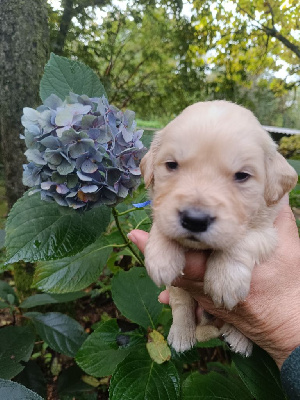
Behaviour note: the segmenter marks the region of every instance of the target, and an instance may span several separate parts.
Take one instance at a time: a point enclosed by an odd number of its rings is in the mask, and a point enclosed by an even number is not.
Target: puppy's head
[[[297,174],[276,150],[276,145],[251,112],[235,104],[223,101],[214,101],[210,102],[197,103],[187,108],[161,131],[156,134],[149,151],[141,162],[141,169],[147,186],[152,189],[154,219],[163,233],[170,238],[178,241],[185,246],[201,249],[209,248],[224,249],[233,244],[249,227],[259,225],[260,218],[266,218],[268,208],[277,203],[297,182]]]

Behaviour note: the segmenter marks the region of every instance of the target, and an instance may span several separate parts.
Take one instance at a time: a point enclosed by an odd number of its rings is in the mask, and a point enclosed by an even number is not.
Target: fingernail
[[[135,235],[131,232],[130,231],[127,235],[127,238],[132,242],[135,244],[139,243],[138,242],[138,241]]]

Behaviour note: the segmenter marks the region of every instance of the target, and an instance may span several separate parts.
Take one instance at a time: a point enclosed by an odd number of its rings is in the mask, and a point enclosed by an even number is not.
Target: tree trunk
[[[39,95],[39,83],[49,55],[49,38],[46,0],[0,0],[0,132],[2,159],[6,189],[6,195],[9,209],[24,192],[24,187],[22,183],[22,164],[26,161],[24,155],[24,142],[18,137],[24,130],[21,124],[22,111],[25,106],[34,108],[40,104]]]
[[[70,28],[72,19],[74,15],[74,4],[73,0],[64,0],[63,4],[64,8],[64,9],[60,22],[60,26],[56,42],[54,46],[54,52],[58,55],[64,55],[64,48],[66,39],[69,29]]]

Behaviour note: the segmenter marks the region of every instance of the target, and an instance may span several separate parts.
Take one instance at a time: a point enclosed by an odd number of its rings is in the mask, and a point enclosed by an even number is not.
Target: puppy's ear
[[[154,137],[149,150],[146,154],[142,159],[140,165],[141,172],[144,178],[145,183],[146,187],[147,188],[154,183],[154,166],[156,155],[160,145],[161,139],[161,133],[157,132]]]
[[[275,151],[271,156],[267,157],[266,164],[266,175],[265,198],[266,202],[268,206],[278,203],[283,196],[287,193],[297,184],[298,176],[296,172],[285,159],[281,154]]]

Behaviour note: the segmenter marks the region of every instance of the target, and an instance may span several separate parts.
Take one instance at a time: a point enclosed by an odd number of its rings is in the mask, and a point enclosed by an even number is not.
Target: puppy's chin
[[[198,238],[196,235],[191,235],[187,237],[179,237],[174,239],[178,242],[178,243],[184,247],[189,249],[202,250],[208,250],[212,249],[212,246],[211,246]]]

